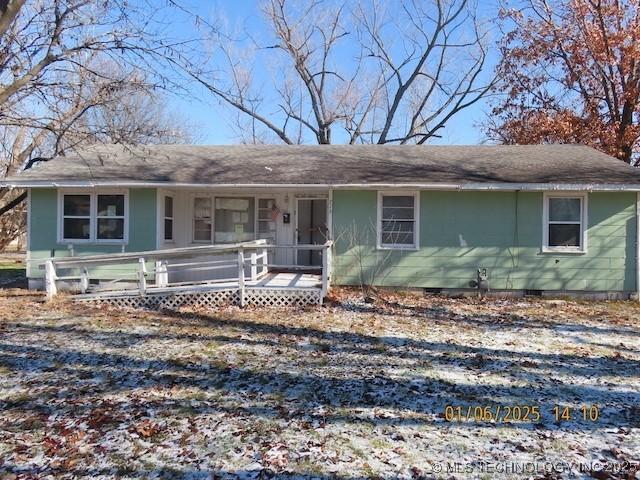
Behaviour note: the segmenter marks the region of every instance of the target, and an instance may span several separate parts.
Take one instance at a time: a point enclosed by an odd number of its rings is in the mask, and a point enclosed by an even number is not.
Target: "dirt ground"
[[[640,478],[635,469],[640,459],[640,307],[632,302],[585,302],[526,299],[457,299],[389,294],[371,304],[362,303],[355,291],[339,290],[326,306],[306,309],[242,309],[229,307],[214,311],[130,312],[74,305],[63,298],[46,304],[41,295],[14,289],[0,292],[0,478],[545,478]]]

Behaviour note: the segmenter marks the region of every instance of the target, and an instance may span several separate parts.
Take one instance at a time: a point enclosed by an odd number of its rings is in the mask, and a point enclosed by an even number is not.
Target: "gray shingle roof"
[[[243,146],[162,145],[130,147],[118,145],[99,145],[75,154],[42,163],[6,181],[11,184],[22,185],[38,182],[68,182],[81,181],[135,183],[141,182],[220,185],[237,184],[327,184],[333,185],[393,183],[404,184],[533,183],[583,184],[625,184],[640,185],[640,175],[633,167],[589,147],[566,145],[501,146],[378,146],[374,145],[288,146],[283,145]]]

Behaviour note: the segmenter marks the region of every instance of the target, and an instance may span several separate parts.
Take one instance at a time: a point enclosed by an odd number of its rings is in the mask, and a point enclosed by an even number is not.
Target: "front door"
[[[306,199],[301,198],[297,200],[297,217],[296,232],[298,245],[313,245],[324,244],[327,239],[327,199],[312,198]],[[318,266],[322,265],[322,252],[318,250],[298,250],[297,255],[297,265],[307,265]]]

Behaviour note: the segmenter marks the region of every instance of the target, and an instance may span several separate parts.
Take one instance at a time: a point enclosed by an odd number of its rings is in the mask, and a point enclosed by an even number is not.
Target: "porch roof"
[[[610,156],[588,147],[575,145],[488,146],[431,146],[329,145],[258,145],[254,146],[150,145],[140,146],[98,145],[66,156],[40,163],[28,170],[4,180],[7,185],[18,187],[83,185],[218,186],[375,186],[380,185],[454,187],[499,188],[509,186],[535,189],[536,185],[591,187],[595,189],[619,189],[640,190],[640,171]]]

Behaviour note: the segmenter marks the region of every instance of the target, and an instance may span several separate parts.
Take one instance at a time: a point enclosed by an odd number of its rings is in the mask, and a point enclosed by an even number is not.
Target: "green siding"
[[[155,250],[157,239],[156,228],[157,224],[156,207],[157,195],[155,189],[130,189],[129,194],[129,208],[130,212],[129,231],[129,241],[126,247],[127,251],[134,251]]]
[[[30,241],[29,250],[31,259],[28,270],[28,277],[34,278],[43,276],[43,270],[38,268],[38,260],[51,257],[61,257],[69,255],[67,243],[61,244],[57,242],[57,189],[31,189],[30,206]],[[128,242],[125,246],[125,251],[133,251],[152,250],[156,248],[156,189],[129,189],[129,231]],[[122,252],[122,245],[118,244],[111,245],[82,243],[74,245],[74,255],[86,255]],[[111,278],[116,270],[112,267],[92,272],[96,278]],[[121,273],[132,271],[125,268],[116,271]]]
[[[475,279],[477,267],[488,268],[491,288],[496,289],[584,290],[595,291],[631,291],[636,288],[635,215],[636,193],[601,192],[589,194],[588,209],[587,254],[560,254],[542,253],[542,193],[504,192],[455,192],[423,191],[420,196],[420,248],[416,251],[375,250],[377,193],[372,191],[337,191],[333,194],[333,225],[336,242],[336,253],[334,261],[334,280],[336,284],[374,283],[380,285],[404,287],[469,288],[469,282]]]

